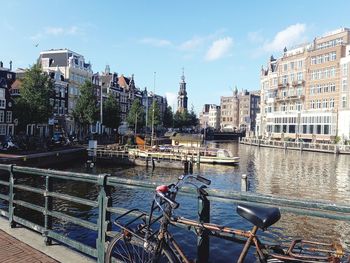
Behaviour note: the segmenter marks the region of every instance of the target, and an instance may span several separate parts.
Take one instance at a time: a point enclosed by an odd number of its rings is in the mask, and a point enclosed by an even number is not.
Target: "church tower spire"
[[[178,93],[178,105],[177,110],[178,112],[182,112],[187,111],[187,105],[188,101],[186,87],[185,76],[184,72],[184,68],[182,68],[182,73],[180,85],[180,89]]]

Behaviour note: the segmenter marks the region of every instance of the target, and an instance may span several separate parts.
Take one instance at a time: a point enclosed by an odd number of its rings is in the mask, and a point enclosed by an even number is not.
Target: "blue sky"
[[[34,63],[40,51],[55,48],[68,48],[85,56],[86,60],[92,62],[94,72],[105,70],[105,64],[109,64],[112,71],[129,76],[134,73],[137,87],[154,90],[154,72],[156,72],[156,93],[168,97],[170,106],[176,105],[174,98],[178,90],[183,67],[185,68],[189,105],[193,105],[198,114],[204,103],[220,104],[220,96],[229,96],[236,85],[238,89],[259,90],[259,73],[262,65],[265,65],[270,55],[279,56],[285,46],[290,47],[297,44],[308,41],[329,31],[342,27],[350,27],[349,1],[240,1],[191,1],[187,0],[165,1],[146,0],[142,1],[84,1],[80,0],[40,1],[0,0],[1,7],[0,24],[0,58],[6,66],[11,59],[14,67],[26,67]]]

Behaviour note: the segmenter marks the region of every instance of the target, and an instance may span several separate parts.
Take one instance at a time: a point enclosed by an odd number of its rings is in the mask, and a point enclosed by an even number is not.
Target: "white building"
[[[261,113],[257,117],[257,125],[256,132],[259,136],[278,139],[290,138],[294,139],[298,138],[308,141],[333,141],[338,136],[349,137],[349,127],[350,123],[349,110],[348,72],[349,56],[350,30],[345,27],[315,38],[311,43],[304,44],[290,50],[284,49],[283,55],[277,59],[271,57],[266,68],[261,69]]]
[[[43,71],[51,72],[55,71],[59,71],[63,76],[65,81],[68,81],[69,85],[68,90],[68,116],[66,120],[66,132],[71,133],[75,132],[75,124],[72,115],[73,110],[75,107],[78,96],[80,95],[79,86],[83,84],[87,80],[91,81],[93,73],[90,63],[86,63],[84,56],[81,55],[68,49],[52,49],[50,50],[41,52],[39,58]]]

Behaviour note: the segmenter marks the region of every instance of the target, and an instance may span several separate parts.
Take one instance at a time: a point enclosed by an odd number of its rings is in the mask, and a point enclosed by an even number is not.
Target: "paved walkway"
[[[58,262],[50,257],[36,250],[30,246],[9,235],[0,229],[0,262],[8,263],[12,262],[25,263],[54,263]]]

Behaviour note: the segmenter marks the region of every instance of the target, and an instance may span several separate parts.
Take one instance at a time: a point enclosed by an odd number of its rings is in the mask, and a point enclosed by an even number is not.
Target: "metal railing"
[[[158,183],[114,177],[107,174],[96,175],[34,168],[0,164],[0,182],[1,190],[0,199],[8,201],[8,209],[0,208],[0,214],[8,218],[11,228],[19,224],[43,234],[45,243],[49,246],[55,240],[97,259],[100,263],[104,262],[105,253],[108,237],[113,234],[111,230],[111,214],[124,214],[128,209],[112,206],[111,189],[115,186],[153,191]],[[269,206],[279,206],[281,210],[300,214],[346,221],[350,221],[350,206],[343,204],[339,204],[317,201],[309,201],[245,192],[226,191],[210,189],[208,199],[203,201],[199,200],[198,205],[199,221],[208,222],[209,218],[210,201],[216,201],[234,203],[246,203],[263,204]],[[53,223],[54,218],[66,221],[96,232],[97,233],[96,246],[93,247],[70,238],[65,235],[54,230]],[[53,184],[56,179],[71,182],[81,182],[88,183],[98,186],[98,196],[93,200],[76,196],[60,191],[54,190]],[[76,217],[54,209],[53,203],[54,199],[67,201],[97,209],[97,219],[96,223]],[[19,215],[20,206],[40,213],[44,220],[44,225],[36,224]],[[31,198],[25,200],[18,195],[18,191],[36,194],[44,198],[44,206],[37,205]],[[209,236],[198,236],[198,251],[203,255],[208,255],[209,249],[207,240]],[[24,184],[20,178],[25,175],[34,178],[44,178],[44,186]],[[196,190],[189,188],[182,188],[181,194],[197,197]],[[4,189],[8,190],[6,195]]]
[[[350,145],[343,145],[324,143],[295,142],[279,140],[274,140],[250,138],[242,138],[239,143],[245,144],[264,147],[268,147],[277,148],[297,150],[304,151],[309,151],[329,153],[344,154],[350,154]]]

